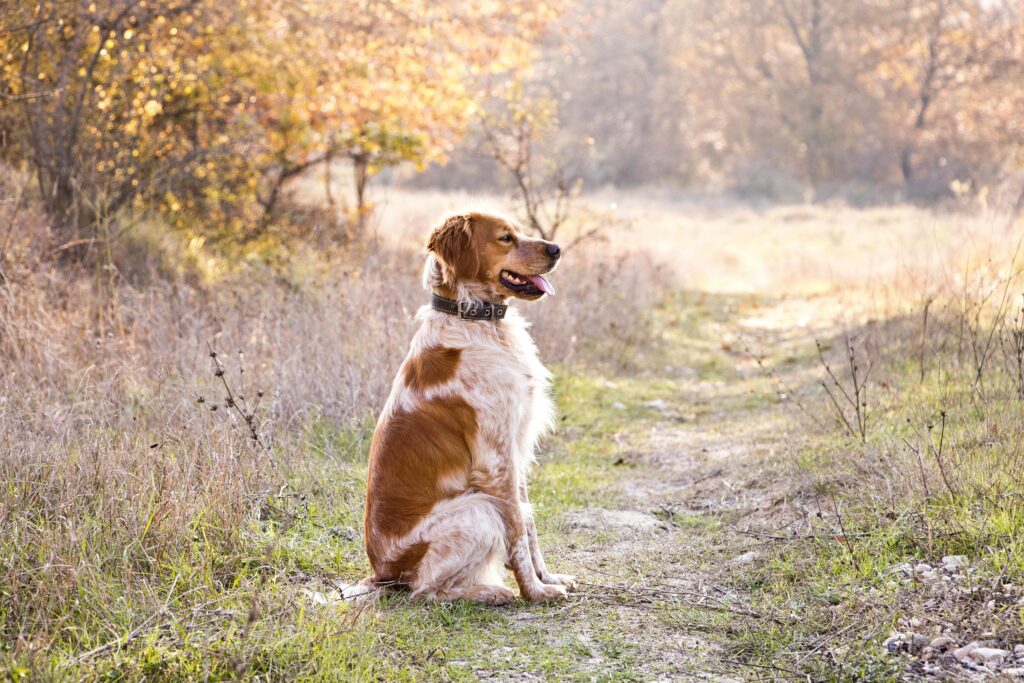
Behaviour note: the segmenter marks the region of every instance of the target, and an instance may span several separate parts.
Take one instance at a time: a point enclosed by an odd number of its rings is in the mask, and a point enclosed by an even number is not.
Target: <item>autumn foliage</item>
[[[87,239],[95,228],[127,210],[159,209],[178,225],[194,224],[189,218],[201,215],[203,226],[234,235],[253,234],[273,220],[285,182],[315,165],[348,158],[362,180],[383,166],[407,160],[419,164],[444,158],[474,112],[479,84],[486,75],[515,69],[529,59],[531,42],[555,14],[554,5],[529,0],[463,3],[416,0],[56,0],[10,0],[0,16],[0,131],[3,159],[34,174],[49,213],[58,220],[67,240]]]

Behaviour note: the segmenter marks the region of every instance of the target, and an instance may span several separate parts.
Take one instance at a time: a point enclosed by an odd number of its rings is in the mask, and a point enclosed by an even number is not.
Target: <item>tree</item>
[[[196,139],[195,112],[210,103],[208,87],[200,80],[191,44],[207,31],[196,20],[198,0],[167,0],[163,2],[128,0],[88,3],[67,0],[43,3],[14,3],[3,12],[4,24],[0,32],[0,120],[7,131],[3,152],[7,160],[29,160],[47,210],[57,221],[65,240],[77,241],[82,227],[94,225],[143,196],[156,196],[202,156],[196,145],[178,143]]]
[[[417,0],[240,0],[230,3],[198,0],[8,0],[0,30],[0,131],[4,133],[2,156],[9,163],[30,165],[49,211],[61,224],[66,242],[75,243],[81,233],[127,211],[160,209],[178,226],[205,224],[224,237],[260,233],[273,221],[286,184],[312,167],[347,157],[356,167],[358,203],[365,205],[366,180],[381,167],[407,159],[420,164],[444,158],[474,113],[475,85],[482,75],[513,69],[530,58],[531,44],[559,9],[557,1],[525,0],[469,6],[454,1],[427,3]]]

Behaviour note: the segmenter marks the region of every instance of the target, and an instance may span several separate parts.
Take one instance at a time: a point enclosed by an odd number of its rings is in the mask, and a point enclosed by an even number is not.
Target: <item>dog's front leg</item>
[[[575,587],[575,576],[552,573],[547,569],[539,543],[532,506],[529,501],[526,480],[520,480],[519,485],[520,502],[527,531],[529,546],[532,560],[537,576],[543,583],[548,584],[562,585],[571,590]]]
[[[569,589],[575,588],[575,577],[570,575],[551,573],[546,566],[539,543],[536,527],[531,505],[525,498],[525,489],[524,491],[524,499],[521,504],[526,527],[530,552],[534,568],[539,579],[546,584],[562,585]]]
[[[524,521],[520,532],[516,538],[509,538],[509,563],[520,589],[522,595],[527,599],[533,601],[547,601],[566,597],[566,586],[560,583],[548,582],[541,577],[541,573],[534,564],[530,535]],[[521,511],[519,517],[523,519]]]
[[[490,482],[489,486],[478,486],[478,488],[492,495],[496,500],[505,528],[505,536],[507,551],[507,567],[512,570],[523,597],[532,601],[548,601],[566,597],[566,589],[564,585],[544,581],[535,565],[527,516],[517,494],[519,488],[516,482],[516,475],[514,471],[504,472]]]

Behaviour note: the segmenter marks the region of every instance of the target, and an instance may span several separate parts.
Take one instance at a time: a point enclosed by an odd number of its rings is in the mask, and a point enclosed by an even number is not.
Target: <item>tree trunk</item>
[[[368,168],[369,164],[369,155],[365,154],[356,154],[352,156],[355,188],[357,215],[357,229],[360,236],[364,233],[366,218],[366,188],[369,176]]]
[[[900,168],[903,182],[905,186],[909,186],[913,179],[912,151],[911,147],[908,145],[901,150],[900,157]]]

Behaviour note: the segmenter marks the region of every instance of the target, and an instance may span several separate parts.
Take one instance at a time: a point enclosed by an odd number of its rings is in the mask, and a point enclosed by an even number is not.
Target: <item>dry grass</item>
[[[267,494],[278,494],[279,478],[260,448],[254,448],[238,415],[225,407],[224,389],[212,372],[209,348],[219,350],[233,392],[253,403],[262,391],[253,422],[294,487],[312,457],[308,435],[325,425],[352,440],[340,458],[362,458],[364,443],[414,329],[413,314],[427,297],[420,284],[420,239],[404,244],[384,239],[314,264],[320,274],[298,282],[258,266],[238,270],[204,286],[189,285],[186,278],[148,280],[137,286],[123,280],[109,298],[98,299],[92,274],[69,274],[48,268],[32,238],[11,253],[0,289],[0,524],[0,641],[7,643],[4,656],[31,661],[57,643],[74,653],[119,635],[103,631],[122,612],[160,614],[171,567],[191,567],[217,584],[231,585],[259,553],[247,531],[252,521],[266,516]],[[598,248],[570,253],[557,280],[560,295],[527,310],[546,359],[559,365],[588,360],[605,366],[629,362],[632,348],[650,343],[649,312],[622,317],[622,306],[654,307],[667,286],[650,256],[615,255]],[[0,204],[0,226],[10,222],[12,235],[38,236],[43,217],[34,208]],[[609,277],[626,286],[608,289]],[[420,236],[430,223],[418,222]]]
[[[447,210],[497,202],[482,197],[384,191],[372,232],[363,243],[316,253],[299,247],[272,268],[259,265],[196,268],[210,254],[187,247],[142,266],[125,262],[114,292],[96,288],[96,273],[70,274],[49,266],[45,221],[32,203],[0,203],[0,269],[0,642],[0,655],[43,672],[67,666],[99,647],[159,624],[184,628],[218,619],[209,586],[263,585],[272,575],[287,584],[316,574],[363,571],[356,534],[365,441],[413,330],[412,314],[426,297],[419,283],[422,235]],[[787,346],[769,358],[826,421],[829,417],[809,348],[796,348],[801,339],[820,337],[842,384],[843,330],[851,333],[859,357],[872,364],[864,438],[827,434],[811,456],[823,468],[822,486],[862,496],[864,516],[845,520],[866,536],[857,546],[815,550],[809,578],[843,565],[845,555],[898,559],[877,549],[905,510],[914,514],[900,552],[937,553],[963,549],[945,539],[1001,542],[1019,518],[1007,504],[1022,489],[1017,308],[1013,296],[1021,279],[999,250],[1014,234],[1004,221],[929,212],[906,207],[857,211],[837,207],[711,208],[650,197],[600,195],[587,198],[590,216],[606,215],[613,229],[569,251],[554,279],[559,295],[526,309],[546,363],[575,372],[636,375],[679,360],[665,356],[657,319],[668,293],[683,289],[709,293],[754,292],[761,301],[756,315],[726,309],[744,334],[768,331]],[[253,421],[281,468],[276,472],[234,411],[224,410],[224,389],[213,375],[209,348],[219,350],[233,392],[250,400],[264,392]],[[299,518],[313,519],[309,500],[333,507],[329,527],[318,522],[309,557],[291,558],[279,532]],[[150,252],[174,242],[151,225],[144,236]],[[979,499],[1000,519],[970,516]],[[948,439],[939,446],[940,413],[945,410]],[[245,605],[236,605],[232,623],[245,622]],[[861,562],[857,581],[875,564]],[[977,381],[979,352],[987,359]],[[333,552],[327,565],[311,560]],[[281,473],[291,485],[280,495]]]

